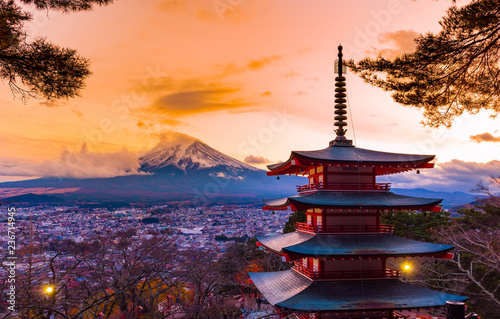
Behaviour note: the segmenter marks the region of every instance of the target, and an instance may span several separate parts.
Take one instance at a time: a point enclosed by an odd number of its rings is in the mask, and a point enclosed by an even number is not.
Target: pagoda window
[[[306,217],[307,219],[307,223],[308,225],[312,225],[312,216],[311,215],[307,215]]]
[[[302,258],[302,266],[305,268],[307,268],[308,265],[307,258]]]
[[[316,216],[316,225],[321,227],[323,223],[322,222],[322,217],[323,216],[320,215]]]
[[[311,168],[309,171],[309,175],[314,175],[316,172],[315,168]]]
[[[313,258],[313,270],[314,272],[318,272],[319,270],[319,259],[317,258]]]
[[[322,173],[323,171],[323,166],[320,166],[316,168],[316,172],[318,173]]]
[[[307,267],[308,269],[312,269],[313,267],[313,258],[309,257],[307,257]]]

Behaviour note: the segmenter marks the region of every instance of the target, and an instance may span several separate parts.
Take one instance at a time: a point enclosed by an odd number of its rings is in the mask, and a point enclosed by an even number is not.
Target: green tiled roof
[[[313,193],[302,195],[296,195],[278,199],[264,200],[264,204],[271,208],[283,208],[291,204],[298,206],[305,207],[346,208],[379,209],[416,209],[431,208],[440,203],[441,199],[415,197],[394,194],[391,192],[340,192],[318,191]]]
[[[382,256],[387,257],[406,256],[420,256],[447,252],[454,247],[450,245],[436,244],[417,241],[386,234],[376,235],[312,235],[299,232],[278,235],[257,237],[257,240],[264,246],[278,253],[286,253],[292,256],[308,256],[337,257]]]
[[[260,273],[249,273],[253,282],[259,290],[271,304],[292,310],[313,311],[339,311],[409,309],[428,307],[443,306],[448,301],[465,301],[466,297],[439,292],[404,283],[398,280],[365,280],[330,282],[315,282],[311,281],[292,270],[287,271]]]

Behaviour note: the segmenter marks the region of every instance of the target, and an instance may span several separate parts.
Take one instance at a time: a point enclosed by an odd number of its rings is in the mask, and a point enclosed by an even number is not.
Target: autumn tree
[[[415,38],[417,46],[414,52],[401,55],[393,60],[389,60],[381,56],[375,59],[367,58],[356,63],[352,60],[348,62],[348,66],[370,84],[392,92],[393,99],[398,103],[424,110],[425,124],[433,127],[450,126],[453,120],[465,112],[474,114],[482,110],[491,110],[495,116],[500,112],[500,66],[498,62],[500,58],[500,0],[474,0],[462,7],[452,6],[440,23],[443,30],[436,34],[430,33]]]
[[[89,61],[78,54],[76,50],[61,47],[48,41],[44,38],[31,39],[25,30],[25,24],[33,19],[33,15],[25,9],[29,5],[37,10],[50,11],[58,11],[66,13],[78,11],[85,11],[93,9],[93,7],[110,4],[114,0],[0,0],[0,78],[8,83],[14,95],[24,100],[30,97],[38,97],[50,100],[75,97],[84,86],[86,77],[90,74]]]
[[[487,318],[497,316],[500,304],[500,178],[492,177],[488,184],[478,184],[476,190],[487,196],[480,199],[470,208],[462,208],[457,211],[458,216],[451,218],[448,213],[440,217],[435,213],[386,212],[381,219],[387,222],[396,224],[396,235],[401,228],[405,230],[398,235],[410,238],[452,245],[456,248],[452,251],[454,255],[453,259],[413,258],[409,260],[391,260],[395,268],[401,268],[401,263],[408,261],[413,264],[411,271],[405,273],[403,280],[445,292],[463,295],[469,297],[469,310],[474,311]]]
[[[474,208],[458,210],[460,217],[456,218],[451,227],[441,234],[443,240],[455,246],[455,257],[452,261],[458,269],[459,273],[468,279],[468,283],[464,288],[470,297],[470,302],[474,307],[475,311],[481,312],[487,317],[493,317],[500,307],[500,198],[498,192],[500,188],[500,177],[496,178],[492,177],[488,184],[478,184],[477,189],[489,196],[479,201]]]
[[[60,318],[72,319],[83,318],[136,318],[142,316],[161,318],[168,318],[181,311],[177,308],[171,308],[158,314],[158,304],[169,300],[173,303],[185,293],[184,286],[177,280],[181,275],[176,266],[177,252],[175,246],[175,238],[164,235],[154,236],[150,239],[137,237],[133,230],[123,232],[111,232],[104,236],[99,236],[91,243],[76,243],[70,240],[58,241],[36,246],[29,245],[19,250],[19,258],[26,266],[26,271],[17,273],[16,284],[16,309],[20,318],[43,318],[52,314]],[[44,289],[49,287],[53,289],[49,292]],[[7,317],[13,316],[9,312]]]
[[[78,277],[84,278],[78,287],[78,303],[71,304],[76,311],[71,318],[88,317],[97,318],[99,314],[105,318],[111,318],[117,316],[124,318],[135,318],[141,315],[154,315],[157,310],[157,305],[168,298],[177,285],[175,278],[177,275],[174,263],[177,253],[175,246],[175,238],[159,235],[149,239],[141,238],[131,231],[109,234],[104,237],[97,238],[95,242],[86,247],[89,251],[84,254],[85,258],[80,269]]]

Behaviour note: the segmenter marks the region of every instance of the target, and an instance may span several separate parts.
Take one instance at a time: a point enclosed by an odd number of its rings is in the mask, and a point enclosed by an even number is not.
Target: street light
[[[49,306],[48,313],[46,318],[50,318],[49,319],[53,318],[52,315],[52,309],[50,309],[54,306],[55,302],[56,292],[54,286],[53,286],[49,284],[43,290],[49,302]]]

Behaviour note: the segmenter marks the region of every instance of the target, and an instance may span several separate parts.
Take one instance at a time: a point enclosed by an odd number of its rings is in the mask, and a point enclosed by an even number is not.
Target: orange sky
[[[141,152],[155,146],[159,133],[172,130],[192,135],[219,150],[242,161],[249,156],[262,157],[274,162],[287,159],[290,151],[325,148],[333,137],[333,64],[339,43],[344,44],[344,58],[357,60],[380,53],[390,56],[412,48],[411,38],[417,34],[439,30],[439,21],[450,1],[377,0],[371,1],[212,0],[118,0],[115,4],[84,13],[68,14],[38,12],[27,28],[31,36],[42,36],[59,45],[76,49],[91,61],[93,72],[79,98],[52,104],[33,99],[26,104],[14,100],[6,84],[0,87],[0,176],[0,182],[33,174],[20,168],[23,164],[56,161],[65,153],[81,152],[82,144],[86,144],[85,153]],[[500,152],[499,142],[494,139],[500,135],[498,122],[483,114],[462,117],[449,129],[433,129],[421,126],[421,112],[395,104],[388,93],[370,86],[353,74],[347,74],[348,98],[355,129],[349,121],[348,138],[354,138],[358,147],[399,152],[436,154],[440,164],[454,159],[464,162],[486,163],[498,159]],[[470,136],[490,133],[493,141],[479,143]]]

